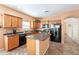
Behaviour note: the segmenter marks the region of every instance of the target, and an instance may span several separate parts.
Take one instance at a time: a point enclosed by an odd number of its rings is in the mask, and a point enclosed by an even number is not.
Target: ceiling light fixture
[[[47,12],[49,11],[45,11],[43,12]]]

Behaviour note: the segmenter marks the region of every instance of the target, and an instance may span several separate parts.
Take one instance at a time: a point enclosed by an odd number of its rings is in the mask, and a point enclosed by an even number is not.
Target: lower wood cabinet
[[[4,40],[5,38],[5,50],[8,51],[13,49],[19,46],[19,35],[16,35],[12,36],[5,36]]]
[[[27,42],[26,47],[28,48],[26,48],[28,56],[29,55],[44,55],[49,47],[49,43],[50,37],[48,37],[44,40],[41,40],[45,38],[38,39],[40,38],[36,39],[30,37],[30,39],[28,35],[27,38]]]
[[[8,40],[8,44],[7,42],[8,46],[7,45],[8,49],[6,50],[10,50],[14,48],[14,44],[13,40],[14,42],[14,37],[9,37]]]

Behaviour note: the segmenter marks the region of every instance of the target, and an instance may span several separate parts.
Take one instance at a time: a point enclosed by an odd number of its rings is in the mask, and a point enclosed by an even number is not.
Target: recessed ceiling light
[[[43,12],[47,12],[49,11],[45,11]]]

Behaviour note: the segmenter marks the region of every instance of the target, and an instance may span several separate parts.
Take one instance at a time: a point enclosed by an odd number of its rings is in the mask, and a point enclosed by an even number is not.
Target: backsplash
[[[13,28],[6,28],[5,30],[4,28],[4,33],[12,33]],[[17,32],[21,32],[24,31],[20,28],[15,28]]]

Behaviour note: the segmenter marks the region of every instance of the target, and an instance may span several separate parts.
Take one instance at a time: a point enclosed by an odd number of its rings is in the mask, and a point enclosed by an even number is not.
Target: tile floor
[[[54,42],[50,42],[50,46],[46,53],[46,55],[79,55],[79,44],[78,44],[72,40],[67,37],[66,38],[65,36],[64,45],[60,45],[62,44]]]
[[[0,51],[0,55],[27,55],[26,49],[24,44],[23,46],[20,47],[15,49],[8,52],[2,51],[3,50]]]

